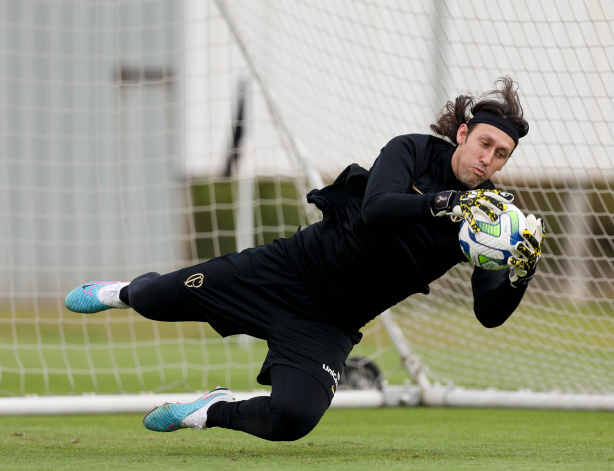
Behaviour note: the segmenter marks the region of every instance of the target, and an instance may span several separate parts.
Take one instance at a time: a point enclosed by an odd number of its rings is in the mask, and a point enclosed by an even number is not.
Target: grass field
[[[614,414],[593,412],[404,408],[363,410],[330,410],[312,433],[299,441],[287,443],[272,443],[237,432],[219,429],[196,432],[189,430],[166,434],[150,432],[141,426],[141,415],[13,417],[3,417],[0,439],[0,470],[104,470],[213,469],[217,470],[248,469],[365,469],[476,470],[614,470]]]
[[[209,389],[218,384],[227,385],[238,391],[262,388],[255,380],[268,350],[265,341],[255,340],[248,349],[235,338],[224,340],[207,325],[202,323],[155,323],[137,315],[118,310],[87,317],[70,313],[61,318],[53,311],[39,310],[36,316],[32,311],[20,310],[14,319],[5,311],[0,310],[0,397],[29,394],[49,395],[78,394],[85,392],[112,393],[137,393],[143,391],[166,392],[183,392]],[[398,354],[390,344],[384,345],[378,335],[366,335],[365,339],[355,350],[354,355],[374,355],[378,350],[377,363],[382,369],[390,372],[386,379],[392,384],[402,384],[408,377],[400,365]]]

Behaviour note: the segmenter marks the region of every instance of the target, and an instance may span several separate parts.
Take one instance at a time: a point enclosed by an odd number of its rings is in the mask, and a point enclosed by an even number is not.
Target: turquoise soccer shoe
[[[65,298],[65,304],[68,309],[74,312],[87,314],[94,313],[114,308],[126,308],[130,307],[119,300],[119,290],[130,283],[117,281],[107,282],[96,281],[83,284],[71,291]]]
[[[146,428],[153,431],[164,432],[170,432],[184,428],[190,428],[200,430],[206,429],[207,411],[211,405],[223,401],[227,402],[235,400],[233,393],[227,388],[218,387],[195,401],[185,404],[177,403],[175,404],[167,403],[150,411],[143,419],[143,423]]]

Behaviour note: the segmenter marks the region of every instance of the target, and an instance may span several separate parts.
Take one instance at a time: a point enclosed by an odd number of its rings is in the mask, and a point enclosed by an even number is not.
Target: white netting
[[[608,1],[362,1],[127,1],[5,1],[0,10],[5,47],[0,51],[0,91],[5,105],[0,116],[2,197],[0,201],[0,394],[102,392],[204,388],[221,381],[237,388],[251,388],[266,347],[260,342],[222,340],[201,324],[164,325],[116,312],[83,317],[65,311],[62,297],[79,282],[100,279],[128,279],[149,270],[164,272],[249,244],[289,234],[315,216],[303,206],[306,176],[296,154],[304,156],[327,181],[353,161],[369,167],[383,145],[396,134],[427,132],[444,103],[459,94],[489,91],[497,78],[508,74],[519,83],[522,103],[531,129],[497,181],[517,196],[518,207],[545,217],[549,230],[541,270],[520,308],[504,326],[490,331],[481,327],[472,315],[467,269],[457,269],[432,286],[432,295],[416,297],[395,309],[395,317],[433,380],[465,386],[601,392],[614,388],[614,264],[613,222],[614,116],[614,5]],[[357,353],[372,356],[392,382],[406,378],[379,322],[372,323]],[[231,177],[223,177],[241,96],[245,97],[240,155]]]

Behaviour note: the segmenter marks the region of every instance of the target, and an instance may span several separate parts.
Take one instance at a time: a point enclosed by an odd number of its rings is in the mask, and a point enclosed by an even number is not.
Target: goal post
[[[495,182],[515,195],[519,208],[543,217],[548,226],[544,254],[538,273],[519,308],[502,327],[485,330],[473,316],[469,266],[459,266],[431,285],[431,295],[414,295],[364,327],[364,339],[351,354],[374,362],[381,374],[380,390],[340,391],[334,405],[409,405],[560,408],[614,410],[614,151],[614,71],[614,5],[606,0],[529,2],[477,1],[462,5],[450,0],[408,2],[360,0],[270,2],[258,0],[161,0],[124,3],[28,0],[5,3],[0,9],[7,46],[0,51],[0,93],[6,105],[0,113],[2,195],[0,209],[0,412],[33,410],[31,396],[57,410],[75,404],[93,412],[97,401],[105,413],[114,401],[119,411],[145,410],[141,398],[169,400],[224,384],[246,396],[262,391],[255,378],[266,353],[265,342],[218,337],[205,323],[153,323],[130,311],[110,311],[85,317],[66,310],[62,299],[77,283],[99,279],[129,279],[148,271],[168,272],[249,245],[287,236],[321,217],[314,206],[305,204],[306,191],[326,184],[353,161],[369,168],[385,143],[398,134],[427,133],[445,102],[460,94],[491,91],[497,78],[507,74],[516,80],[530,131]],[[231,176],[225,171],[231,154],[236,154]],[[232,139],[238,126],[243,134],[239,142]]]

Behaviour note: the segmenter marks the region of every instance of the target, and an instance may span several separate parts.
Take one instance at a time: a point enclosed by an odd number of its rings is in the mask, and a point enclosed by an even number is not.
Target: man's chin
[[[462,182],[469,190],[474,189],[481,185],[483,182],[484,184],[485,179],[470,178],[463,181]]]

